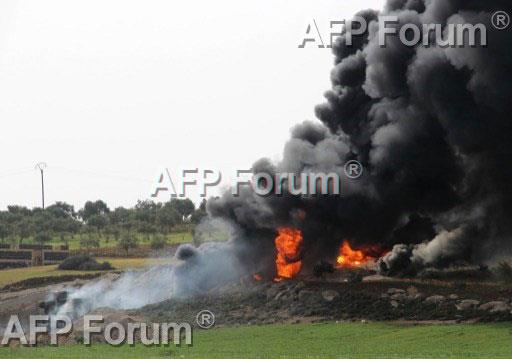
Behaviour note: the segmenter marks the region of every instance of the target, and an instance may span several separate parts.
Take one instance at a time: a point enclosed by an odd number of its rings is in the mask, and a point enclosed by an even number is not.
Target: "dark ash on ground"
[[[411,321],[495,322],[512,320],[511,308],[512,288],[495,284],[473,283],[464,286],[457,282],[425,281],[375,281],[358,283],[290,280],[278,283],[254,283],[232,285],[208,294],[186,299],[170,299],[157,304],[146,306],[132,313],[142,315],[156,322],[175,321],[184,321],[195,322],[195,313],[207,308],[215,314],[216,324],[222,326],[331,321],[334,320]]]

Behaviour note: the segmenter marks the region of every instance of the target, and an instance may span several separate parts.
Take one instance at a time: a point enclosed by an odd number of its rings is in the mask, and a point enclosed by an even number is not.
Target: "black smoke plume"
[[[337,172],[344,179],[343,165],[349,160],[356,159],[366,168],[362,178],[344,181],[342,196],[303,197],[289,195],[260,197],[247,188],[236,198],[229,193],[207,202],[210,216],[228,220],[239,228],[234,243],[243,262],[257,270],[268,268],[274,258],[274,240],[276,228],[285,225],[301,228],[304,236],[303,258],[307,266],[321,259],[333,259],[343,239],[348,239],[353,246],[376,245],[391,251],[381,260],[381,270],[391,274],[419,269],[429,266],[446,266],[457,261],[481,263],[511,252],[512,243],[512,29],[498,31],[491,24],[491,15],[499,9],[512,14],[510,0],[389,0],[382,12],[367,10],[358,13],[369,22],[367,33],[356,37],[350,47],[341,36],[333,48],[335,66],[331,73],[332,88],[324,94],[327,101],[314,109],[320,122],[305,122],[293,128],[281,162],[274,164],[264,158],[253,165],[254,172]],[[409,47],[401,43],[397,37],[388,36],[386,48],[378,45],[378,15],[398,15],[400,27],[407,23],[421,24],[482,23],[488,27],[488,46],[440,47],[436,45]]]

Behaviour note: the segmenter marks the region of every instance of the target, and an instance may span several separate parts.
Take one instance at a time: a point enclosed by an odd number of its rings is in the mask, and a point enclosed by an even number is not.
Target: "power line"
[[[53,170],[57,170],[66,172],[98,177],[108,178],[126,181],[146,183],[152,183],[152,180],[134,177],[130,177],[126,176],[103,172],[94,171],[75,168],[70,168],[59,166],[53,166],[52,164],[51,169]],[[24,174],[30,173],[33,171],[33,167],[26,169],[13,170],[2,173],[0,173],[0,179],[7,178]]]
[[[154,181],[151,180],[139,178],[123,176],[118,175],[109,173],[99,172],[87,170],[69,168],[57,166],[52,166],[52,169],[62,170],[67,172],[87,175],[114,179],[135,182],[152,183]]]
[[[23,174],[25,174],[33,171],[33,168],[28,169],[19,170],[12,172],[8,172],[1,174],[0,175],[0,179],[5,178],[16,176]]]

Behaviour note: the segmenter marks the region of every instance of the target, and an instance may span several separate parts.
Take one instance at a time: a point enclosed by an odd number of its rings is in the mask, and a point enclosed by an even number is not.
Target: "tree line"
[[[132,247],[135,233],[147,239],[169,234],[170,232],[190,230],[192,225],[199,222],[202,217],[206,215],[205,200],[197,209],[190,199],[174,199],[165,203],[156,203],[152,201],[138,201],[134,207],[130,208],[118,207],[111,210],[103,200],[87,201],[82,209],[77,210],[71,205],[64,202],[58,202],[44,209],[40,208],[30,209],[26,207],[14,205],[8,206],[6,210],[0,212],[0,243],[20,245],[30,240],[41,245],[56,238],[65,244],[76,235],[80,236],[80,245],[84,247],[99,247],[99,239],[104,238],[120,241],[121,247]]]

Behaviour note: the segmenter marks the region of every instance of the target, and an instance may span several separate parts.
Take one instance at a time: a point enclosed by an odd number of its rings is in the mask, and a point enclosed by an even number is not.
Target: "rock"
[[[363,276],[362,274],[357,272],[352,272],[354,273],[350,273],[347,279],[348,283],[353,283],[351,284],[360,283],[362,282],[364,277]]]
[[[422,293],[418,293],[411,298],[414,300],[423,300],[425,297],[426,296]]]
[[[333,290],[327,290],[322,292],[322,296],[325,301],[330,302],[331,302],[339,298],[339,296],[340,296],[338,292]]]
[[[280,291],[274,298],[274,300],[285,299],[286,295],[289,292],[286,290],[282,290],[284,291]]]
[[[279,292],[280,288],[273,286],[268,289],[266,294],[267,300],[270,300],[276,297],[276,296]]]
[[[399,305],[399,304],[396,300],[392,300],[391,299],[390,304],[393,308],[397,308]]]
[[[104,280],[115,281],[119,279],[121,275],[118,273],[116,273],[110,272],[102,276],[101,277],[100,279]]]
[[[456,294],[452,294],[447,297],[451,300],[456,300],[460,297]]]
[[[304,288],[305,288],[306,285],[305,284],[303,281],[299,281],[301,282],[298,282],[294,289],[297,291],[299,291]]]
[[[380,298],[385,299],[389,298],[389,295],[386,293],[382,293],[380,297]]]
[[[398,293],[405,294],[405,290],[396,288],[390,288],[389,290],[388,288],[387,294],[389,295],[393,295]]]
[[[406,291],[409,296],[413,297],[419,293],[418,289],[414,286],[409,286]]]
[[[502,301],[493,301],[480,305],[479,309],[491,312],[491,313],[500,312],[510,311],[510,306],[506,303]]]
[[[480,303],[480,301],[476,300],[468,299],[464,299],[466,300],[460,300],[456,305],[457,310],[466,310],[476,308]]]
[[[423,301],[428,304],[433,304],[438,305],[442,303],[445,299],[445,297],[441,295],[435,295],[428,297]]]
[[[391,295],[390,299],[398,301],[402,301],[406,299],[407,297],[405,293],[396,293],[392,295]]]

